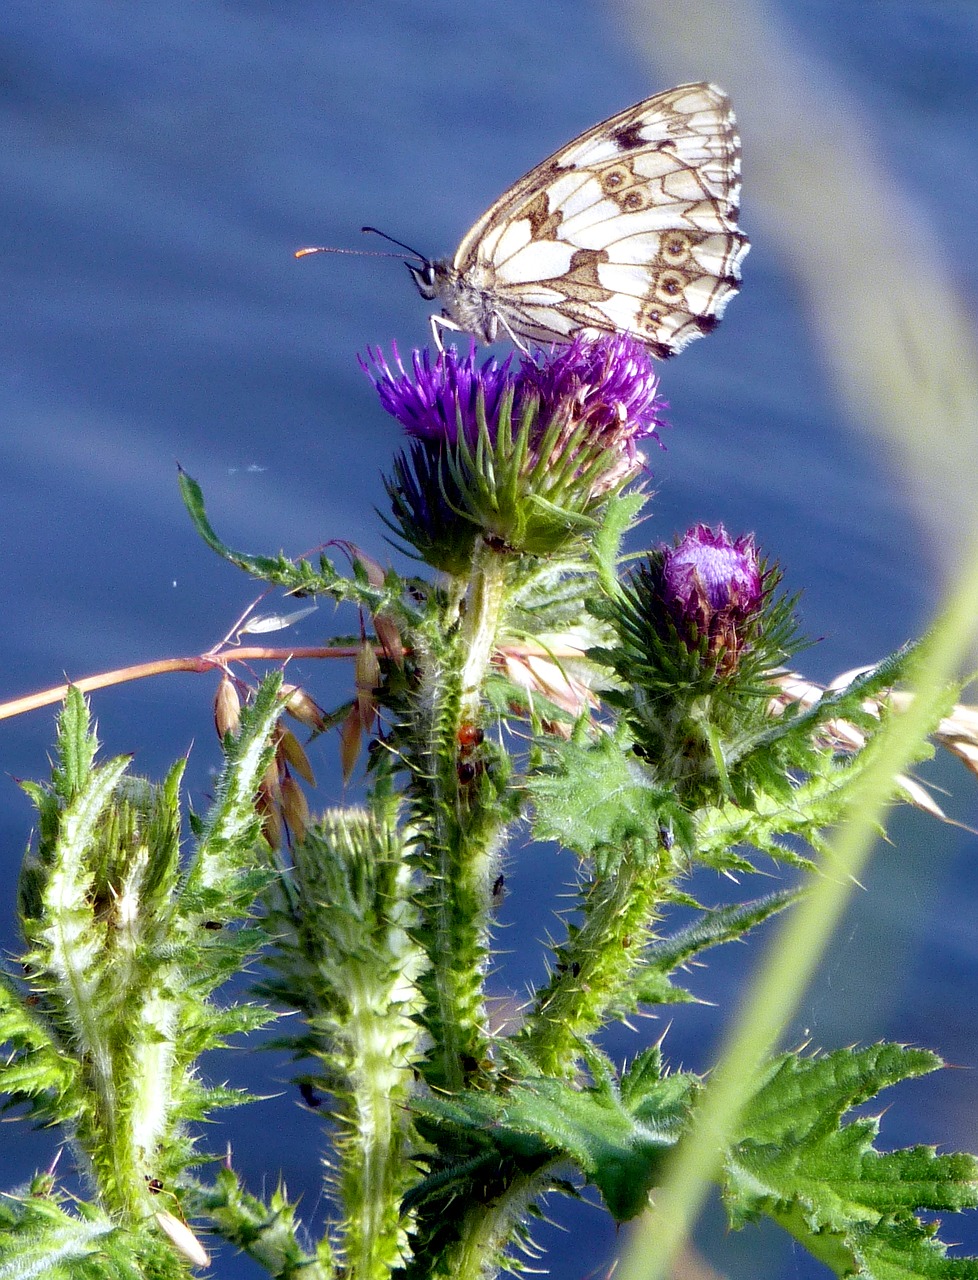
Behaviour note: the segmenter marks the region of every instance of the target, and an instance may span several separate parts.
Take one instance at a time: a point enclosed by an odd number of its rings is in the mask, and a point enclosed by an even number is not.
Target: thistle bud
[[[617,633],[617,645],[598,651],[620,679],[620,690],[608,690],[606,697],[626,710],[634,738],[634,752],[661,785],[673,786],[684,805],[735,793],[726,764],[735,746],[769,726],[770,674],[784,663],[796,646],[792,599],[774,598],[780,573],[760,562],[751,536],[731,539],[721,525],[715,531],[699,523],[672,546],[655,551],[621,591],[607,615]],[[659,841],[666,852],[673,833],[668,821]]]
[[[675,547],[665,549],[661,569],[661,599],[680,636],[690,649],[705,651],[722,675],[736,668],[750,625],[761,609],[764,597],[762,574],[753,540],[749,534],[732,541],[721,524],[715,531],[699,523],[691,529]]]

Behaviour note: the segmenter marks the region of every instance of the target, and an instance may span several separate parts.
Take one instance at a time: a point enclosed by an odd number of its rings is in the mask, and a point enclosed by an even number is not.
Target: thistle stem
[[[641,959],[663,899],[666,878],[661,866],[638,868],[623,865],[614,876],[593,882],[584,900],[585,922],[556,950],[557,962],[549,984],[541,991],[519,1039],[546,1075],[569,1077],[575,1074],[579,1043],[596,1032],[607,1019],[609,1006],[627,985]]]
[[[473,570],[467,595],[461,628],[460,645],[464,660],[461,672],[460,726],[478,719],[481,690],[495,646],[504,606],[507,580],[508,557],[491,549],[481,538],[476,545],[473,561]]]
[[[504,613],[508,559],[480,540],[475,549],[472,571],[456,637],[444,664],[429,658],[422,700],[430,709],[425,777],[418,779],[418,801],[425,814],[427,830],[417,859],[427,873],[428,885],[422,896],[423,922],[418,934],[432,966],[421,980],[427,1004],[426,1024],[433,1041],[427,1074],[430,1083],[442,1090],[458,1091],[472,1075],[484,1069],[488,1051],[483,988],[494,857],[508,812],[499,805],[500,780],[481,775],[468,780],[459,771],[458,742],[462,727],[479,723],[482,689]]]

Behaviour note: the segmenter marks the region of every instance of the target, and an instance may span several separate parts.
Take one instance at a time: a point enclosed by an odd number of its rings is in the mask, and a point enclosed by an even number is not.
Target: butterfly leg
[[[470,331],[449,317],[443,314],[430,316],[430,324],[434,341],[437,349],[440,353],[444,352],[443,337],[443,331],[466,333]],[[491,342],[496,340],[496,331],[497,325],[501,325],[507,337],[511,340],[518,350],[525,354],[529,354],[529,347],[513,330],[505,318],[501,314],[493,317],[493,323],[491,335],[487,334],[480,335],[484,341]]]
[[[430,325],[436,349],[443,354],[445,349],[442,338],[442,330],[461,333],[465,331],[461,325],[443,314],[437,315],[432,314],[430,318]]]
[[[519,351],[526,355],[530,355],[530,350],[528,346],[513,330],[503,315],[497,313],[496,319],[503,328],[510,339]]]

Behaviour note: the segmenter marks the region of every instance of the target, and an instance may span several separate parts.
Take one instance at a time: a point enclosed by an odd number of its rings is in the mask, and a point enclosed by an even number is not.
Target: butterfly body
[[[693,83],[654,96],[593,127],[541,163],[505,192],[467,233],[453,259],[407,264],[423,297],[441,302],[442,314],[431,319],[437,345],[443,329],[470,333],[486,343],[507,337],[523,348],[527,342],[570,342],[578,333],[628,332],[644,343],[655,357],[666,358],[714,327],[740,283],[740,265],[750,245],[737,226],[740,183],[740,144],[728,98],[716,86]]]

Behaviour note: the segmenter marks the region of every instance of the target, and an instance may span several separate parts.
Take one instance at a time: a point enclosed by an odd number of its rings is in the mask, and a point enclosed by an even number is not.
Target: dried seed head
[[[361,750],[363,728],[360,714],[358,708],[354,705],[343,721],[340,730],[340,758],[344,783],[349,782]]]
[[[307,754],[292,732],[287,729],[282,729],[278,747],[278,753],[280,760],[284,760],[292,769],[310,785],[315,786],[316,782]]]
[[[393,620],[385,614],[375,614],[372,619],[377,639],[383,649],[386,656],[395,662],[399,666],[403,666],[404,650],[400,632]]]
[[[283,684],[280,695],[284,700],[287,713],[299,722],[316,732],[322,732],[326,727],[326,713],[301,687],[289,684]]]
[[[159,1211],[154,1214],[158,1224],[174,1246],[192,1265],[202,1268],[210,1266],[210,1256],[192,1230],[172,1214],[166,1211]]]
[[[293,777],[286,775],[281,784],[281,811],[285,822],[297,842],[301,842],[304,838],[309,824],[310,815],[307,801],[301,788]]]
[[[280,801],[280,781],[283,771],[277,756],[278,748],[276,744],[276,753],[266,768],[259,786],[260,793],[268,797],[269,801],[275,805]]]
[[[237,734],[240,724],[240,714],[241,702],[236,687],[228,675],[224,673],[218,687],[214,701],[214,717],[216,730],[221,741],[229,734]]]
[[[349,544],[350,553],[354,562],[362,567],[371,586],[378,588],[383,586],[385,579],[385,573],[381,565],[374,559],[354,544]]]
[[[267,842],[272,849],[279,849],[283,842],[284,828],[277,804],[273,802],[265,790],[260,790],[256,804],[257,810],[261,818],[262,832]]]
[[[359,647],[355,661],[356,705],[363,729],[369,733],[375,720],[377,703],[375,693],[381,682],[380,665],[372,644],[365,640]]]

